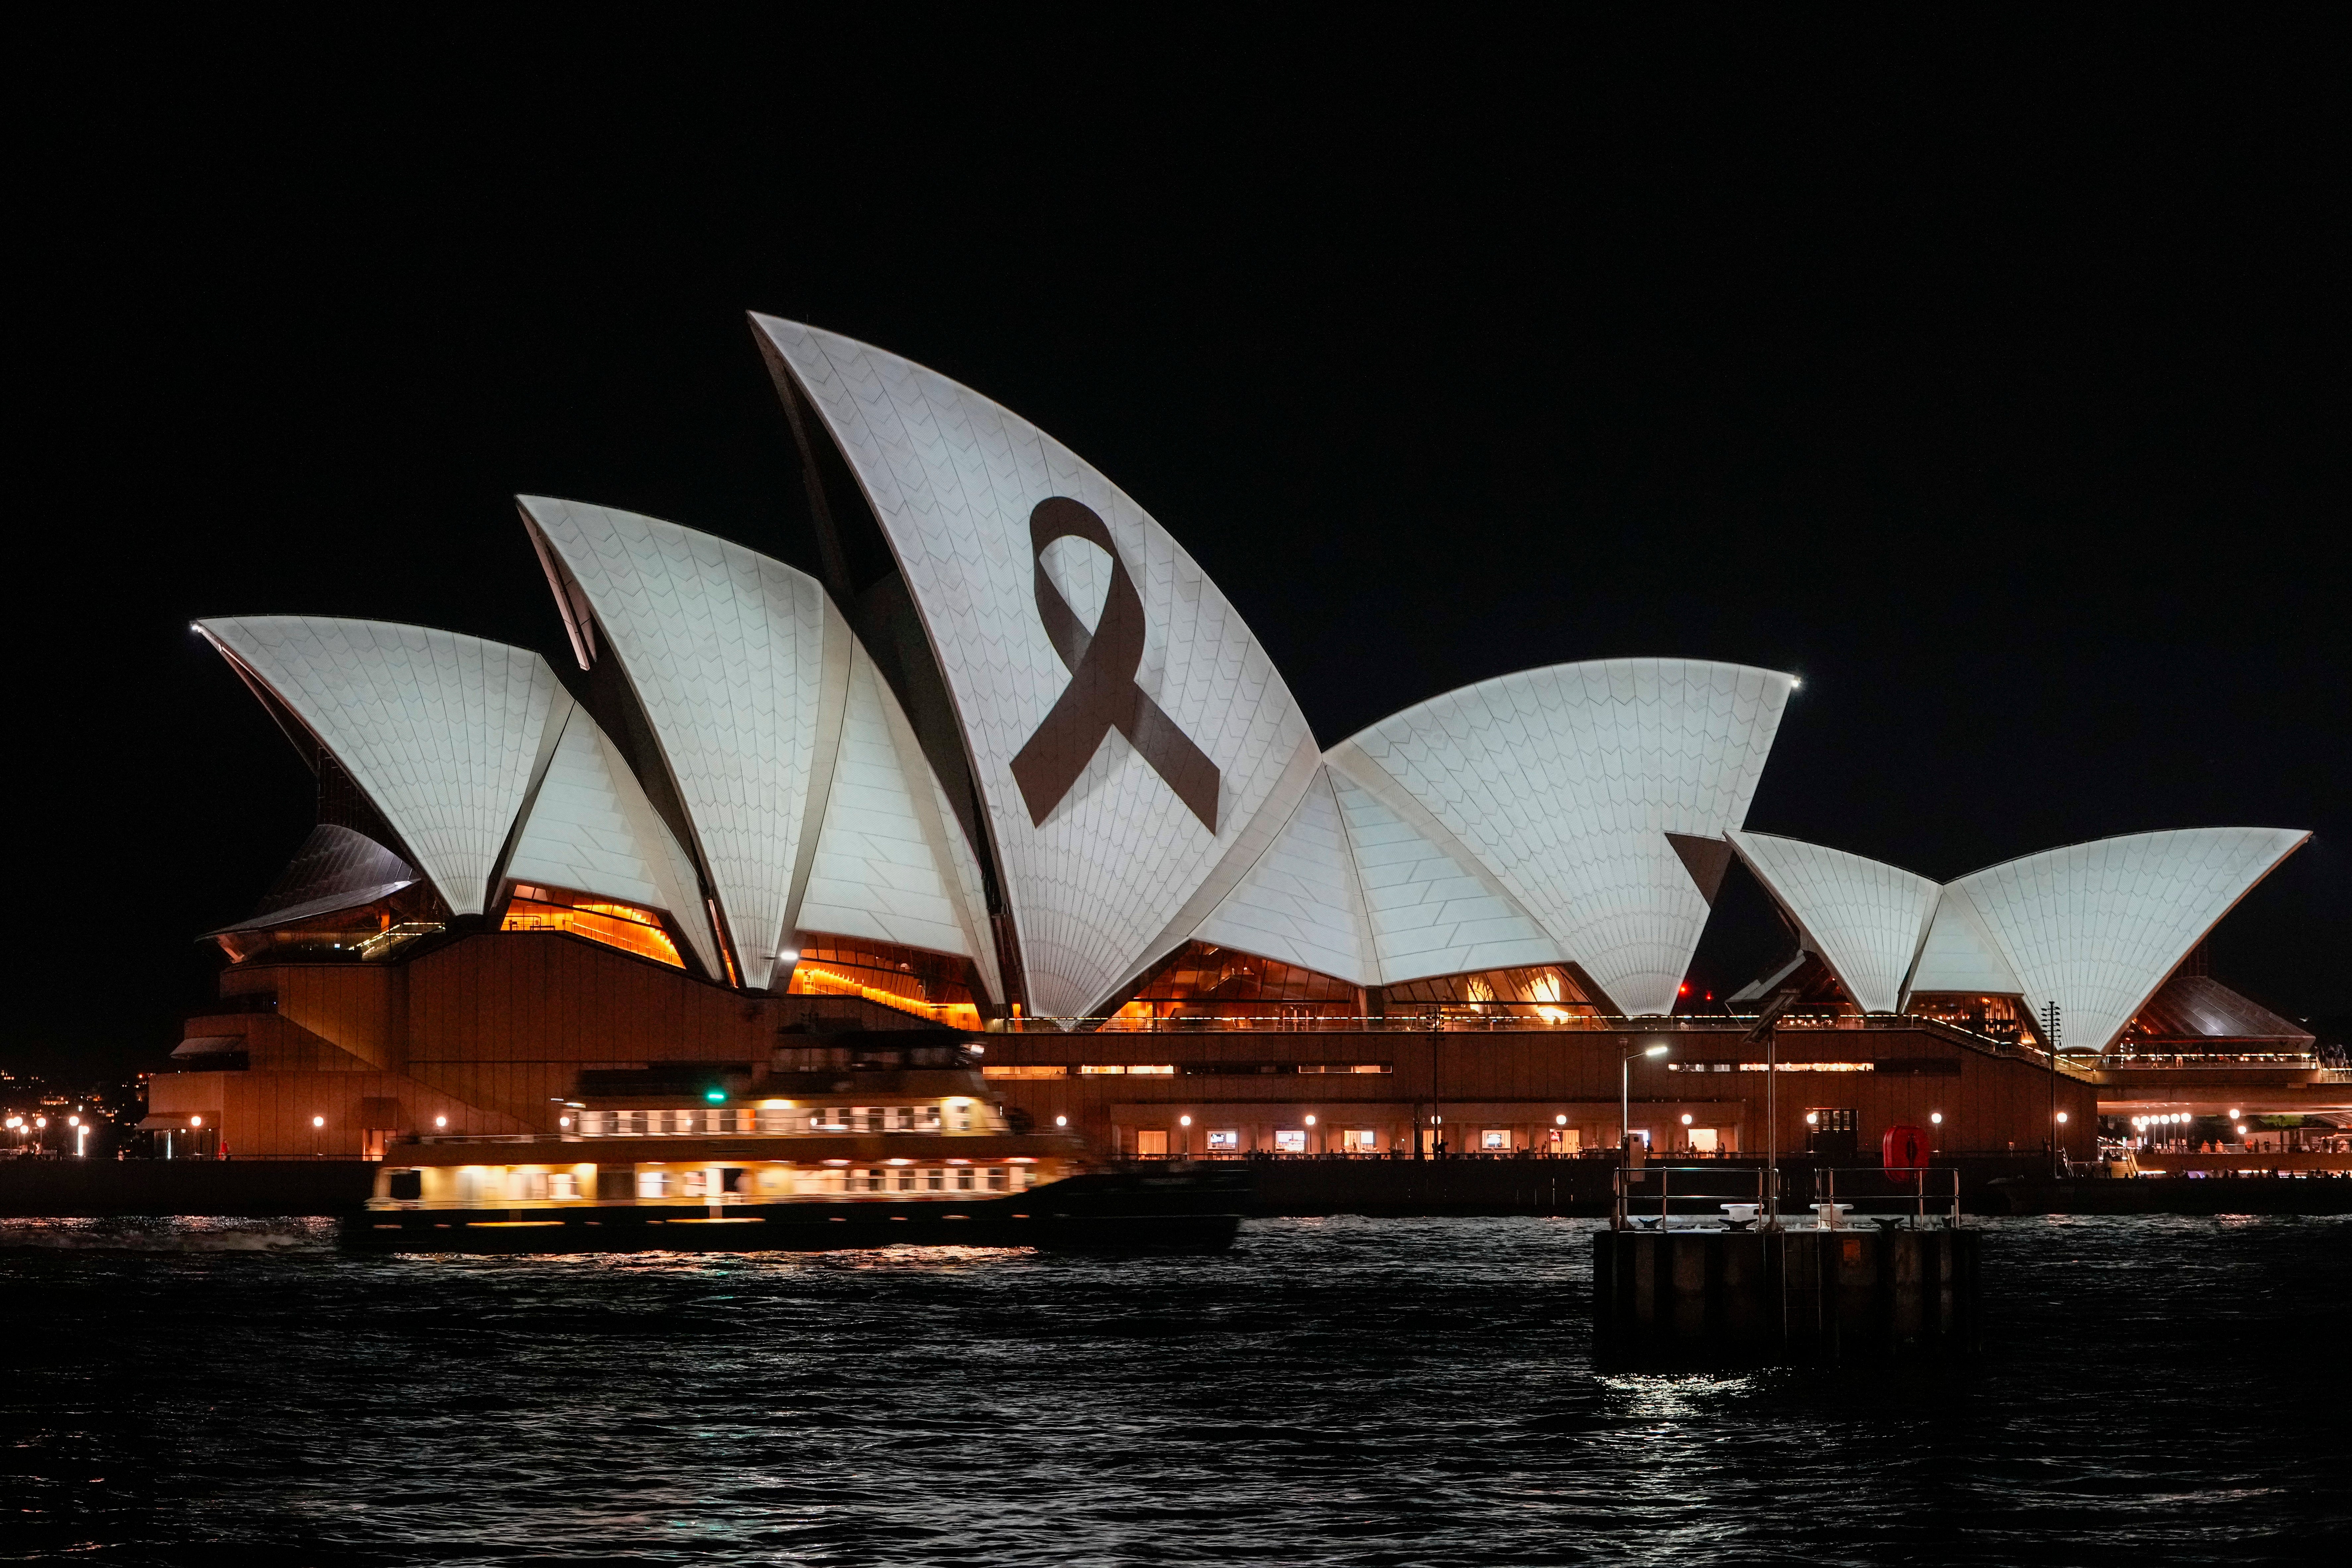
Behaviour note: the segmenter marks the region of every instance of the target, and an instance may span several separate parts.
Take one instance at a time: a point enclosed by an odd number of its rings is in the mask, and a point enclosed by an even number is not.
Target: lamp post
[[[2049,1132],[2053,1179],[2063,1179],[2064,1176],[2063,1155],[2057,1132],[2061,1123],[2057,1103],[2058,1076],[2058,1055],[2063,1027],[2063,1014],[2059,1002],[2053,998],[2045,1002],[2043,1011],[2045,1046],[2049,1059],[2050,1114]]]
[[[1630,1062],[1637,1059],[1664,1057],[1670,1050],[1670,1045],[1660,1043],[1622,1056],[1621,1060],[1621,1164],[1624,1161],[1630,1150],[1632,1133],[1630,1126]]]

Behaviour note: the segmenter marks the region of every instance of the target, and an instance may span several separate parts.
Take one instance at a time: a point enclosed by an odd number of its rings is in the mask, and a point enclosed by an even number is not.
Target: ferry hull
[[[888,1246],[1014,1248],[1089,1252],[1198,1253],[1222,1251],[1232,1245],[1251,1190],[1245,1175],[1219,1172],[1208,1176],[1079,1176],[1016,1195],[971,1202],[878,1199],[730,1204],[716,1208],[688,1203],[562,1207],[408,1209],[373,1207],[345,1218],[342,1233],[346,1246],[366,1252],[503,1254],[656,1251],[733,1252],[857,1249]]]

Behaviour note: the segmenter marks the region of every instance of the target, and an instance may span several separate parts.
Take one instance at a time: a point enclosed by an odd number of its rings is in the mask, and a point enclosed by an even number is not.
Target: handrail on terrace
[[[1785,1191],[1798,1169],[1782,1169],[1777,1188],[1767,1166],[1622,1165],[1612,1174],[1612,1228],[1744,1230],[1785,1228],[1784,1220],[1811,1209],[1813,1228],[1843,1228],[1847,1215],[1893,1228],[1957,1228],[1961,1222],[1958,1169],[1947,1167],[1906,1172],[1870,1167],[1813,1167],[1813,1197],[1810,1204],[1790,1203]],[[1844,1194],[1840,1193],[1839,1176],[1846,1177]]]
[[[992,1022],[991,1032],[1028,1035],[1197,1033],[1226,1029],[1269,1032],[1450,1033],[1527,1030],[1661,1033],[1750,1034],[1761,1021],[1758,1015],[1715,1014],[1636,1017],[1599,1013],[1587,1004],[1566,1005],[1493,1002],[1450,1004],[1416,1012],[1391,1011],[1382,1016],[1344,1016],[1262,1011],[1171,1018],[1119,1016],[1023,1017]],[[1785,1034],[1916,1030],[1939,1035],[1986,1053],[2048,1065],[2050,1053],[2039,1047],[1981,1034],[1941,1019],[1913,1014],[1866,1013],[1825,1019],[1780,1017],[1775,1027]],[[2060,1053],[2057,1067],[2062,1075],[2086,1081],[2099,1069],[2099,1060]],[[1265,1009],[1310,1005],[1265,1003]]]

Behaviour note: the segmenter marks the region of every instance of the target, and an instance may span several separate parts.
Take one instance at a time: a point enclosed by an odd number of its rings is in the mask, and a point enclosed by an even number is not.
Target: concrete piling
[[[1963,1352],[1974,1348],[1979,1332],[1980,1233],[1958,1228],[1882,1227],[1867,1230],[1605,1229],[1594,1233],[1594,1316],[1597,1343],[1603,1357],[1618,1360],[1831,1360],[1853,1356]]]

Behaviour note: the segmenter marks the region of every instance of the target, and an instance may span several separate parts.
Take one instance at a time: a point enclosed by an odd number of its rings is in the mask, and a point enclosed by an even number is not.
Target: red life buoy
[[[1885,1133],[1882,1143],[1882,1165],[1888,1173],[1906,1176],[1927,1170],[1931,1146],[1925,1130],[1913,1125],[1901,1124],[1889,1127]]]

